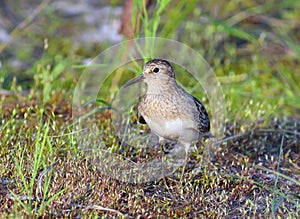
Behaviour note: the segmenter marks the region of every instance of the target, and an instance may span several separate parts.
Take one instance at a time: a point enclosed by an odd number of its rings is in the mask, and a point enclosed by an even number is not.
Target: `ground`
[[[106,79],[98,94],[96,101],[83,103],[84,108],[76,108],[73,103],[76,85],[91,59],[125,38],[117,32],[116,27],[121,21],[123,3],[118,1],[112,3],[88,1],[79,1],[74,5],[58,1],[38,3],[27,0],[11,4],[7,1],[1,2],[0,43],[1,66],[0,83],[0,218],[75,218],[158,218],[300,218],[300,148],[299,59],[299,4],[295,1],[271,1],[267,3],[242,1],[238,4],[234,1],[221,1],[217,4],[210,1],[191,1],[188,5],[184,1],[176,0],[178,4],[167,4],[158,9],[151,0],[146,10],[138,10],[138,27],[128,29],[136,31],[133,36],[155,36],[175,39],[193,48],[202,55],[214,71],[224,96],[224,105],[227,112],[222,132],[213,146],[211,138],[198,143],[197,150],[189,153],[189,161],[181,181],[181,166],[169,175],[140,183],[126,182],[116,179],[109,170],[113,162],[104,169],[102,165],[104,161],[83,151],[84,142],[101,142],[100,147],[105,147],[105,155],[110,162],[110,154],[117,154],[120,159],[134,165],[163,157],[169,153],[153,146],[157,138],[152,137],[150,143],[141,142],[144,147],[133,144],[116,130],[117,119],[113,103],[123,84],[141,71],[142,60],[116,69]],[[187,76],[188,72],[174,63],[177,80],[191,93],[199,98],[208,109],[212,121],[218,119],[213,116],[209,98],[194,78]],[[136,107],[130,109],[126,128],[132,136],[142,136],[150,132],[149,127],[137,123]],[[102,132],[86,133],[83,124],[91,124]],[[140,1],[136,1],[135,7],[141,9]],[[116,170],[120,177],[124,167]]]

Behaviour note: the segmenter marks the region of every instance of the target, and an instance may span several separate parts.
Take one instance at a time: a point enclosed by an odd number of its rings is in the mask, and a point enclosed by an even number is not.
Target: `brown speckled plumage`
[[[199,139],[204,136],[210,136],[210,123],[207,111],[203,105],[199,100],[188,93],[176,83],[175,76],[172,66],[166,60],[158,59],[154,59],[145,64],[142,74],[136,78],[128,82],[126,86],[143,80],[147,85],[147,91],[145,95],[141,100],[138,106],[139,121],[147,123],[152,131],[159,137],[161,142],[165,139],[177,141],[186,147],[187,151],[192,142]]]

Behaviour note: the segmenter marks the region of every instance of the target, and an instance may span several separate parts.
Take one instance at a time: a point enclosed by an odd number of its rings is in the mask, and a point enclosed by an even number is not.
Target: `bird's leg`
[[[164,147],[166,143],[165,139],[161,137],[159,137],[159,143],[161,151],[164,152]]]
[[[165,143],[166,143],[164,138],[160,137],[159,138],[159,143],[161,151],[164,153],[164,147]],[[162,177],[165,179],[164,163],[164,157],[162,154],[161,158],[162,162],[161,160],[162,164]]]
[[[173,197],[172,192],[171,192],[167,183],[165,174],[164,161],[164,156],[162,156],[162,176],[164,183],[164,184],[172,197]],[[162,151],[164,152],[164,147],[166,143],[165,139],[161,137],[159,137],[159,143]]]
[[[181,172],[180,182],[182,183],[184,175],[185,170],[187,165],[188,165],[189,153],[190,144],[184,144],[185,151],[185,155],[184,164],[182,168],[182,174]]]

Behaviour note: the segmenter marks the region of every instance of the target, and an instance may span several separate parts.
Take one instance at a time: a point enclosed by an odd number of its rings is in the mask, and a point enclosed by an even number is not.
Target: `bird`
[[[160,145],[164,145],[168,141],[174,141],[184,146],[186,155],[186,165],[187,163],[189,149],[193,144],[193,142],[201,140],[204,137],[211,137],[210,128],[210,121],[207,110],[201,102],[195,97],[190,94],[177,83],[172,65],[167,60],[161,59],[154,59],[147,62],[143,67],[143,71],[140,75],[126,83],[123,87],[128,87],[135,83],[144,82],[147,84],[147,89],[145,95],[140,100],[137,107],[138,115],[138,121],[143,124],[147,124],[152,132],[158,137]],[[185,164],[182,175],[184,174]]]

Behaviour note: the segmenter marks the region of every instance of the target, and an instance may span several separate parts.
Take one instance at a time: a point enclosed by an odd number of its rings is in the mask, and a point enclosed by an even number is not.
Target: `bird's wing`
[[[142,124],[147,124],[143,116],[139,114],[138,115],[138,122]]]
[[[208,114],[204,106],[196,97],[192,96],[192,98],[197,109],[197,113],[194,115],[198,121],[198,123],[197,128],[200,133],[206,133],[210,132],[210,122]]]

